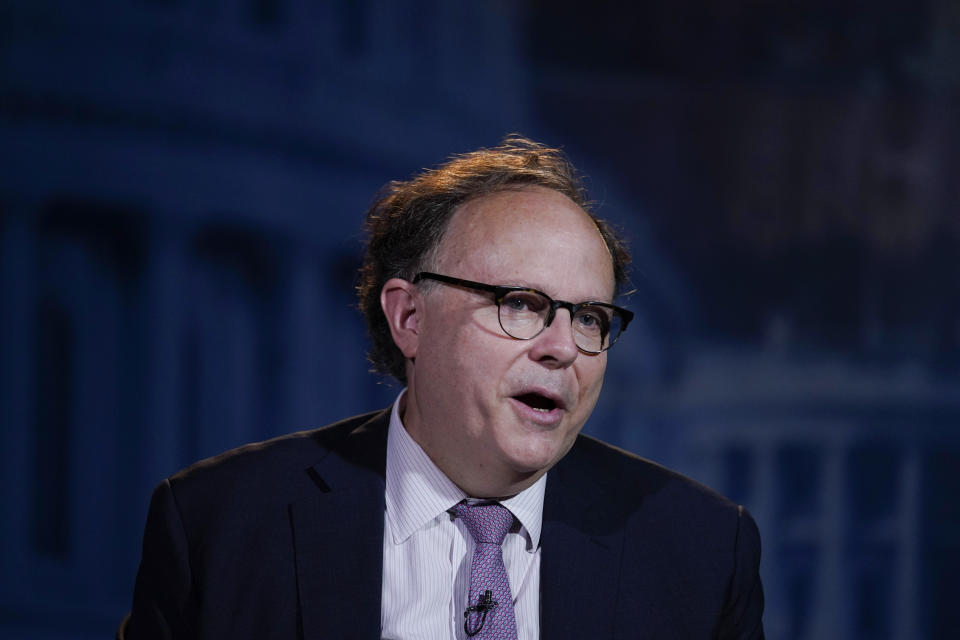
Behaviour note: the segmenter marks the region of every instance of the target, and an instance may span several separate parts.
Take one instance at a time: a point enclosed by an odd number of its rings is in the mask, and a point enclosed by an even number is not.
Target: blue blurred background
[[[224,449],[388,405],[399,389],[367,372],[365,335],[353,298],[362,213],[380,185],[517,131],[566,150],[585,175],[601,214],[623,228],[636,256],[630,305],[639,318],[612,353],[604,396],[586,431],[691,474],[748,506],[763,532],[768,638],[948,638],[959,629],[960,507],[960,5],[950,0],[662,1],[649,3],[419,0],[147,0],[107,1],[3,0],[0,14],[0,638],[69,640],[110,636],[129,604],[147,503],[153,485],[179,468]]]

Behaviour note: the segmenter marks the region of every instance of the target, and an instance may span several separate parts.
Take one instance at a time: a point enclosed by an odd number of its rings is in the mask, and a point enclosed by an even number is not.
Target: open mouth
[[[555,401],[543,395],[536,393],[528,393],[516,396],[515,399],[538,411],[547,412],[552,411],[557,406]]]

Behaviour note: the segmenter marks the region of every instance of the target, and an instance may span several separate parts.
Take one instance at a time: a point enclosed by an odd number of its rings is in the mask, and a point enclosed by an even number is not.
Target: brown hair
[[[389,326],[380,305],[380,293],[386,281],[395,277],[410,280],[422,269],[440,242],[454,211],[467,201],[503,190],[528,186],[539,186],[554,190],[570,198],[594,220],[610,252],[618,291],[626,279],[626,270],[630,257],[622,240],[609,224],[591,214],[583,185],[573,166],[561,151],[516,135],[509,135],[499,146],[454,156],[447,162],[432,170],[426,170],[407,181],[392,181],[380,192],[366,214],[367,248],[360,274],[361,280],[358,288],[359,306],[365,317],[372,344],[368,357],[378,372],[391,375],[406,385],[406,363],[403,355],[393,342]]]

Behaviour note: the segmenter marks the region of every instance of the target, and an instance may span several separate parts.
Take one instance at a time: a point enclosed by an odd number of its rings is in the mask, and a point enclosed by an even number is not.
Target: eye
[[[577,312],[575,319],[577,328],[582,332],[594,334],[599,333],[606,333],[609,323],[609,318],[607,313],[602,308],[596,307],[586,307]]]
[[[526,312],[535,313],[540,313],[546,306],[546,302],[543,297],[531,292],[525,292],[521,291],[508,293],[501,301],[500,305],[502,309],[516,313],[522,313]]]

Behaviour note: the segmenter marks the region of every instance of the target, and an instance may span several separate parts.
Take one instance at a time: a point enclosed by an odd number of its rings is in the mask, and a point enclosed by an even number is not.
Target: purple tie
[[[475,541],[475,548],[472,560],[469,596],[464,626],[468,636],[488,640],[517,640],[517,629],[510,585],[503,558],[501,545],[514,520],[514,516],[509,510],[498,503],[471,505],[461,501],[453,509],[455,514],[462,519]]]

